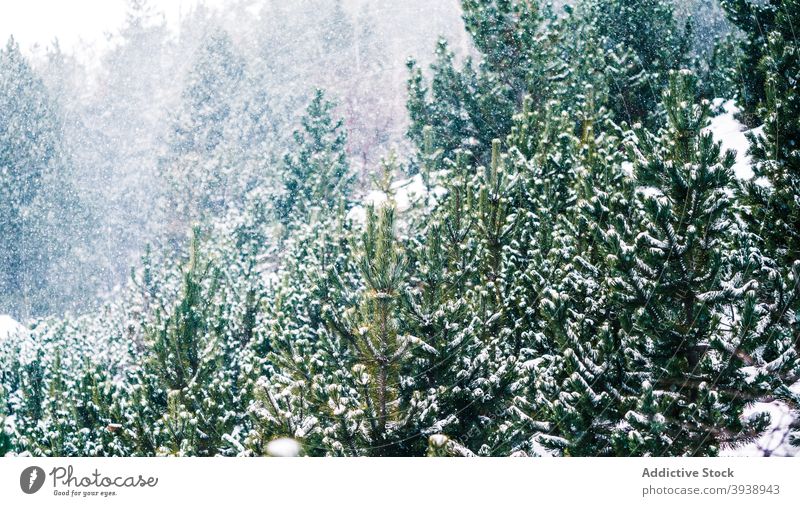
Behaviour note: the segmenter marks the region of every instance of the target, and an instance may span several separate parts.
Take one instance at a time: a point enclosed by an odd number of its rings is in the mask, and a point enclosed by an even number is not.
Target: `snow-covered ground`
[[[768,413],[770,417],[770,427],[762,436],[755,441],[741,447],[728,449],[721,452],[721,456],[800,456],[800,448],[792,446],[790,442],[790,425],[793,421],[794,417],[789,407],[780,400],[767,403],[755,403],[745,410],[744,417],[748,418],[760,413]],[[800,394],[800,381],[791,387],[792,391]]]
[[[17,334],[26,331],[25,327],[16,321],[8,315],[0,315],[0,341],[5,340]]]
[[[748,132],[759,134],[761,127],[749,131],[746,127],[734,117],[740,111],[733,100],[724,101],[720,99],[714,99],[714,108],[721,107],[723,112],[712,118],[707,128],[713,135],[715,140],[721,143],[722,151],[736,150],[736,162],[733,168],[735,176],[740,179],[751,179],[754,175],[751,165],[751,161],[747,153],[750,144],[746,136]]]

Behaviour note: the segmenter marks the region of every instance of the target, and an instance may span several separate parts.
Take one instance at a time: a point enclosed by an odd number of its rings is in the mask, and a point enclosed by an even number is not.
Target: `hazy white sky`
[[[29,50],[36,44],[43,46],[50,44],[54,38],[58,38],[64,50],[78,49],[83,42],[92,45],[104,42],[106,33],[116,31],[124,22],[128,1],[124,0],[0,0],[0,40],[4,46],[10,35],[14,35],[23,50]],[[199,0],[151,0],[150,3],[158,10],[163,11],[169,23],[174,27],[182,12],[188,11]],[[218,6],[224,4],[224,0],[205,0],[206,4]]]

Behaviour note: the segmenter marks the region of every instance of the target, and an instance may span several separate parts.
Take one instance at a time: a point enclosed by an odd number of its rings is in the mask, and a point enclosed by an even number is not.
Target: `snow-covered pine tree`
[[[504,280],[507,285],[496,301],[505,313],[498,329],[505,337],[510,368],[506,375],[509,386],[497,433],[492,435],[496,452],[502,455],[519,451],[529,454],[541,453],[542,444],[532,440],[531,435],[547,431],[544,412],[535,412],[543,397],[532,389],[534,378],[539,375],[534,366],[559,353],[553,342],[542,333],[547,314],[543,309],[542,298],[559,281],[555,278],[563,274],[560,269],[568,259],[564,241],[574,231],[565,214],[575,206],[576,147],[575,124],[558,100],[550,100],[544,107],[533,109],[530,100],[525,100],[521,113],[515,117],[515,125],[508,139],[511,148],[505,156],[507,163],[503,176],[514,181],[517,189],[509,201],[508,225],[515,224],[502,250]],[[554,433],[549,441],[557,440]]]
[[[351,307],[342,315],[330,311],[325,315],[329,329],[352,349],[355,361],[351,369],[354,382],[351,386],[358,392],[360,399],[361,422],[368,432],[364,450],[373,455],[389,455],[397,451],[396,425],[405,418],[398,410],[398,390],[402,387],[400,370],[406,358],[410,343],[407,336],[403,335],[399,318],[400,301],[406,274],[405,260],[395,237],[395,210],[390,206],[384,206],[377,211],[368,207],[365,229],[361,234],[357,250],[357,266],[364,288],[359,292],[357,305]]]
[[[8,402],[4,385],[0,382],[0,457],[5,456],[12,448],[11,429],[10,424],[7,418],[7,408]]]
[[[317,90],[307,108],[306,113],[301,121],[303,127],[294,133],[294,148],[284,157],[283,178],[283,191],[276,197],[275,207],[279,221],[284,227],[284,235],[307,221],[314,209],[331,210],[343,202],[348,207],[347,199],[351,193],[354,177],[350,170],[346,152],[346,134],[342,126],[344,121],[333,117],[332,112],[334,104],[326,99],[323,90]]]
[[[744,423],[740,418],[747,399],[748,384],[741,368],[745,365],[737,349],[737,337],[724,322],[732,308],[738,307],[755,287],[755,282],[734,274],[729,251],[735,224],[729,192],[735,155],[731,152],[722,155],[711,134],[703,131],[708,120],[709,102],[695,103],[695,78],[689,71],[671,72],[669,88],[663,94],[668,123],[657,136],[640,129],[630,148],[638,196],[643,206],[643,217],[634,245],[623,242],[621,234],[607,234],[612,254],[608,259],[618,272],[613,285],[631,318],[624,329],[631,336],[632,354],[640,354],[647,362],[647,376],[643,378],[639,403],[625,415],[625,425],[615,443],[618,455],[716,455],[722,446],[756,434],[763,426],[763,417]]]
[[[755,162],[753,169],[756,180],[745,183],[743,194],[748,210],[746,216],[751,228],[764,238],[767,250],[775,259],[781,259],[788,266],[800,260],[800,203],[797,198],[800,181],[800,148],[797,143],[800,138],[800,124],[797,119],[800,112],[800,101],[798,79],[800,75],[800,46],[794,34],[794,25],[800,17],[800,1],[784,2],[776,14],[774,24],[775,29],[768,34],[768,47],[758,65],[764,77],[764,98],[756,112],[764,119],[763,134],[750,133],[751,146],[750,153]]]
[[[473,189],[474,207],[469,211],[474,224],[475,254],[476,271],[466,296],[469,301],[468,338],[480,344],[472,356],[463,357],[465,387],[471,403],[469,409],[472,423],[463,444],[480,455],[493,455],[496,451],[497,439],[493,437],[507,414],[513,384],[516,378],[515,366],[523,345],[519,329],[528,310],[516,291],[523,276],[519,262],[521,254],[520,225],[525,215],[518,211],[523,198],[519,172],[526,169],[515,160],[516,152],[505,153],[501,149],[501,140],[492,141],[490,161],[487,166],[479,165],[475,170]]]
[[[417,414],[410,422],[412,431],[425,435],[447,434],[450,441],[473,445],[477,439],[480,410],[473,398],[471,388],[475,375],[474,365],[485,346],[474,331],[470,292],[477,282],[478,268],[478,242],[475,238],[477,196],[475,186],[475,168],[470,164],[471,154],[455,151],[455,161],[438,159],[437,151],[423,153],[422,174],[447,174],[438,178],[446,190],[433,211],[420,220],[422,227],[411,239],[406,252],[410,269],[407,288],[404,293],[401,319],[408,333],[424,346],[413,346],[405,370],[404,381],[409,388],[401,393],[401,406],[413,406]]]
[[[383,207],[378,213],[369,208],[364,230],[353,244],[354,255],[349,255],[346,238],[316,226],[315,250],[294,250],[308,257],[300,264],[288,263],[290,278],[305,284],[292,286],[284,298],[279,291],[271,343],[270,368],[261,383],[264,389],[260,408],[255,413],[262,423],[262,443],[281,433],[304,440],[306,450],[312,454],[377,455],[396,454],[402,449],[397,443],[403,440],[396,434],[410,421],[400,413],[398,399],[401,382],[401,368],[411,342],[401,332],[399,315],[405,264],[394,235],[394,210]],[[291,313],[285,311],[298,302],[302,304]],[[313,298],[303,302],[308,289]]]
[[[742,271],[757,271],[760,283],[758,296],[749,300],[741,319],[743,339],[750,342],[746,362],[758,372],[754,384],[764,387],[764,396],[783,400],[800,420],[800,396],[790,388],[800,380],[800,299],[800,202],[797,197],[800,186],[800,121],[800,85],[800,47],[795,32],[800,15],[800,1],[790,0],[778,4],[771,2],[753,7],[750,16],[743,16],[744,2],[726,2],[734,22],[746,29],[752,20],[765,20],[764,32],[748,33],[747,57],[751,62],[757,58],[757,67],[746,72],[758,81],[745,84],[743,105],[746,113],[754,114],[764,121],[762,132],[748,134],[754,179],[742,182],[738,189],[744,219],[749,235],[745,241],[747,256],[740,261]],[[761,41],[764,46],[750,47]]]
[[[437,60],[431,67],[434,76],[429,84],[424,77],[422,70],[413,59],[407,61],[410,72],[407,107],[412,121],[407,135],[415,142],[420,150],[424,149],[423,127],[430,126],[433,130],[434,148],[444,150],[444,156],[454,160],[453,150],[463,149],[482,157],[480,163],[487,163],[493,139],[504,139],[511,129],[513,115],[521,107],[523,98],[528,95],[536,107],[545,103],[552,93],[552,81],[558,81],[562,69],[554,63],[557,52],[557,31],[549,26],[556,19],[550,8],[537,1],[499,0],[463,0],[462,5],[465,25],[482,57],[478,63],[468,56],[459,70],[456,66],[455,56],[444,39],[438,41],[436,49]]]
[[[346,345],[329,332],[326,326],[326,313],[342,314],[355,302],[354,295],[344,296],[339,287],[357,285],[350,238],[354,235],[351,224],[338,209],[320,210],[309,217],[309,223],[299,226],[286,240],[271,304],[263,308],[266,332],[253,340],[248,348],[248,359],[254,373],[256,403],[249,408],[256,428],[247,438],[246,447],[255,454],[265,454],[268,441],[280,437],[291,437],[300,440],[309,455],[332,454],[353,454],[360,450],[353,442],[358,433],[349,421],[349,411],[345,408],[351,395],[349,391],[336,390],[350,374],[347,370],[353,359]]]
[[[412,306],[411,313],[432,315],[435,325],[420,329],[425,337],[419,354],[435,367],[436,379],[452,386],[448,389],[437,383],[419,391],[417,404],[426,416],[435,416],[433,425],[422,431],[434,437],[447,437],[461,448],[480,455],[495,455],[507,451],[504,438],[518,376],[516,367],[525,343],[521,331],[530,315],[523,294],[518,290],[528,277],[519,268],[525,265],[525,252],[520,239],[520,229],[527,216],[519,207],[525,203],[521,177],[528,167],[518,162],[519,150],[503,153],[500,140],[494,140],[488,166],[474,165],[472,156],[459,153],[449,170],[454,176],[428,230],[434,233],[439,229],[454,235],[455,241],[442,251],[420,249],[415,253],[417,258],[441,262],[443,253],[448,260],[442,273],[448,284],[437,292],[428,277],[432,266],[422,263],[412,277],[420,280],[421,302],[432,295],[441,297],[422,311]],[[420,374],[415,381],[419,387],[425,384],[425,376]],[[413,315],[406,320],[415,322]],[[425,246],[436,247],[435,242]]]
[[[549,59],[550,71],[564,67],[564,73],[549,81],[549,101],[540,96],[523,100],[521,118],[509,118],[505,133],[511,132],[509,153],[502,155],[499,141],[494,141],[490,157],[485,149],[476,159],[492,161],[488,168],[475,168],[471,157],[457,157],[458,151],[449,152],[461,161],[450,165],[442,182],[454,176],[467,182],[463,189],[445,182],[448,191],[428,227],[438,235],[444,221],[458,222],[469,233],[466,242],[452,241],[454,256],[464,257],[442,269],[440,255],[424,248],[441,249],[425,235],[419,236],[418,258],[440,259],[410,276],[419,276],[423,308],[415,307],[416,313],[435,316],[439,325],[428,324],[417,331],[434,350],[439,352],[437,333],[456,336],[459,349],[425,358],[423,352],[417,360],[434,361],[439,378],[451,378],[447,363],[452,354],[462,370],[454,379],[457,388],[439,392],[435,386],[419,401],[440,417],[427,433],[440,433],[480,454],[506,454],[520,450],[535,453],[543,448],[531,435],[547,433],[547,427],[534,413],[533,369],[521,364],[530,364],[551,344],[538,333],[544,319],[540,305],[541,294],[556,281],[556,271],[565,264],[563,248],[576,227],[563,217],[575,207],[577,184],[576,160],[578,139],[584,139],[592,129],[589,119],[578,120],[575,113],[586,105],[586,86],[596,85],[604,93],[624,70],[625,55],[604,51],[590,25],[577,15],[568,17],[556,37],[552,26],[550,45],[559,41],[559,60]],[[512,12],[521,12],[534,7],[510,2],[474,2],[471,8],[513,21]],[[430,289],[425,277],[442,270],[444,279],[460,279],[468,288],[460,295]],[[437,125],[414,124],[421,137],[421,153],[434,151],[448,163],[448,151],[429,139]],[[412,76],[410,106],[413,121],[426,121],[423,114],[414,119],[413,110],[427,93],[420,75]],[[487,51],[501,52],[502,40],[487,24],[481,31]],[[453,70],[436,74],[451,76],[441,96],[453,98]],[[517,30],[524,30],[531,19],[521,15]],[[454,131],[453,123],[439,123],[439,129]],[[513,49],[504,54],[493,55],[498,59],[511,58]],[[519,40],[530,40],[530,34],[519,34]],[[461,201],[461,205],[450,211],[451,204]],[[606,69],[605,73],[595,71],[597,66]],[[551,393],[558,397],[560,386]],[[414,321],[414,311],[406,321]],[[559,353],[551,347],[546,352]]]
[[[576,204],[574,212],[567,213],[572,232],[562,240],[567,247],[558,253],[568,260],[560,269],[561,275],[553,289],[543,295],[543,308],[547,314],[548,330],[558,344],[563,365],[554,376],[563,382],[558,397],[552,399],[558,418],[548,420],[551,427],[556,429],[567,442],[563,455],[613,455],[612,441],[619,421],[627,408],[631,406],[643,371],[643,361],[628,351],[630,338],[623,329],[624,314],[614,302],[613,267],[606,262],[607,251],[602,236],[612,222],[624,221],[630,229],[638,223],[638,206],[634,206],[634,189],[629,177],[623,170],[624,154],[620,147],[625,135],[611,120],[612,112],[605,108],[609,97],[588,84],[583,95],[576,161]],[[548,446],[546,436],[541,443]]]
[[[0,381],[6,394],[4,408],[15,415],[7,433],[11,437],[9,451],[18,454],[41,456],[105,456],[129,454],[124,440],[119,438],[116,431],[121,425],[126,384],[121,381],[130,362],[129,343],[122,339],[104,315],[90,318],[80,318],[70,321],[51,318],[38,320],[28,329],[0,342]]]
[[[736,98],[741,96],[739,70],[741,68],[744,56],[738,34],[729,32],[717,37],[709,54],[696,58],[693,66],[701,77],[698,86],[699,93],[701,97],[711,100],[715,98]]]
[[[223,315],[231,325],[226,331],[231,333],[235,344],[246,345],[253,339],[259,325],[257,321],[266,297],[270,290],[269,284],[278,262],[274,226],[274,214],[270,205],[269,197],[255,190],[249,194],[246,208],[242,211],[233,211],[224,219],[220,219],[212,233],[208,247],[218,263],[226,266],[224,277],[226,282],[222,284],[220,294],[223,298],[223,307],[226,312],[231,309],[232,313]]]
[[[82,238],[78,226],[85,217],[75,190],[71,164],[64,151],[62,131],[55,106],[43,84],[21,52],[15,40],[11,37],[0,53],[0,217],[0,303],[6,311],[21,319],[45,314],[62,303],[60,296],[68,287],[58,285],[69,266],[61,263],[68,259],[75,261],[69,254],[73,246]]]
[[[220,295],[224,281],[219,267],[205,257],[201,248],[199,228],[194,229],[188,262],[182,271],[182,285],[175,304],[157,309],[154,321],[145,331],[146,353],[143,366],[136,374],[137,378],[131,396],[144,401],[147,412],[136,414],[147,418],[138,422],[134,438],[139,451],[149,453],[208,456],[220,453],[229,445],[228,437],[245,415],[239,404],[247,402],[241,398],[247,391],[241,388],[239,353],[241,343],[233,332],[238,326],[231,321],[230,301]]]
[[[611,50],[620,47],[634,54],[637,73],[617,82],[617,87],[614,91],[612,105],[617,121],[627,121],[630,125],[648,120],[656,110],[662,90],[666,87],[669,70],[681,68],[687,63],[691,37],[689,22],[682,31],[675,18],[673,3],[669,0],[582,0],[578,5],[589,23],[593,24],[605,43],[606,49]]]
[[[613,453],[611,442],[617,421],[629,403],[632,386],[638,383],[636,364],[623,352],[620,316],[611,302],[613,290],[609,282],[610,267],[606,264],[601,234],[616,215],[630,219],[632,189],[622,170],[621,132],[610,120],[611,113],[604,107],[608,97],[588,83],[574,99],[581,105],[580,115],[565,122],[563,114],[541,118],[529,112],[519,118],[519,126],[512,137],[521,146],[532,148],[527,180],[526,231],[525,270],[515,294],[527,310],[520,329],[524,342],[512,410],[503,436],[509,451],[530,454],[553,453],[561,455],[608,455]]]
[[[95,238],[90,247],[93,253],[92,264],[105,260],[102,274],[96,282],[101,290],[110,290],[124,282],[131,266],[138,261],[140,252],[136,247],[152,238],[160,206],[153,203],[163,188],[163,181],[159,179],[158,158],[163,151],[161,143],[170,129],[168,111],[176,104],[185,72],[174,65],[175,49],[170,28],[152,0],[127,0],[124,23],[114,35],[114,43],[104,52],[92,77],[96,84],[88,86],[89,75],[78,81],[66,81],[75,89],[64,95],[70,109],[70,121],[65,123],[65,134],[70,146],[81,147],[72,153],[80,174],[80,187],[94,205],[102,209],[96,218],[96,229],[109,230]]]
[[[736,82],[740,88],[740,106],[742,110],[742,119],[746,125],[755,126],[763,119],[759,110],[763,106],[766,99],[766,80],[765,69],[762,65],[762,59],[770,50],[769,35],[776,30],[776,15],[784,9],[789,18],[783,18],[787,20],[792,18],[792,1],[774,0],[757,1],[751,0],[720,0],[720,5],[725,11],[730,21],[744,33],[744,39],[741,44],[743,53],[741,64],[736,68],[737,78]],[[790,35],[789,40],[793,39],[795,35]],[[793,18],[797,19],[796,11]]]
[[[345,296],[339,286],[357,286],[350,242],[352,224],[346,213],[354,205],[350,200],[354,178],[346,155],[346,135],[341,120],[332,116],[333,104],[318,90],[301,120],[302,128],[294,133],[294,147],[284,157],[282,190],[269,202],[282,230],[276,231],[276,244],[270,262],[276,285],[269,296],[275,302],[266,308],[262,321],[266,328],[249,344],[246,358],[252,390],[259,401],[249,409],[257,428],[248,434],[245,447],[256,454],[265,454],[267,443],[276,437],[287,436],[301,440],[309,454],[331,451],[338,454],[345,450],[338,441],[349,439],[345,425],[339,426],[344,432],[336,435],[319,413],[326,404],[313,395],[327,396],[323,385],[337,382],[335,364],[342,360],[340,354],[344,349],[326,329],[324,312],[343,313],[354,300],[353,295]],[[354,446],[348,444],[347,451],[353,451]]]
[[[44,353],[40,347],[23,351],[21,343],[15,343],[11,348],[15,355],[5,357],[6,363],[6,373],[4,377],[5,384],[9,386],[10,393],[8,401],[15,416],[15,428],[18,433],[15,443],[16,451],[27,451],[34,455],[47,455],[46,450],[41,449],[40,445],[48,447],[48,440],[40,430],[47,426],[44,422],[45,411],[43,406],[45,402],[46,391],[45,380]]]

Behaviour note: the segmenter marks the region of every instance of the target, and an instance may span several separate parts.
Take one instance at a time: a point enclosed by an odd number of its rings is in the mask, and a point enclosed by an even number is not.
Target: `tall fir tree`
[[[18,318],[41,316],[59,307],[60,296],[67,287],[58,286],[69,266],[63,264],[81,236],[77,227],[83,217],[79,196],[75,190],[72,168],[64,149],[62,131],[56,108],[42,81],[33,70],[14,39],[10,38],[6,46],[0,52],[0,162],[0,233],[3,239],[0,249],[0,304]]]
[[[622,169],[624,157],[620,147],[624,135],[611,120],[612,113],[605,107],[608,96],[587,83],[581,95],[580,128],[568,135],[557,118],[536,119],[529,111],[527,120],[520,121],[517,143],[549,122],[562,140],[560,149],[549,148],[553,143],[539,142],[534,166],[540,175],[529,182],[532,205],[527,207],[532,218],[526,226],[530,244],[546,244],[546,248],[529,247],[526,275],[517,292],[524,295],[529,314],[521,331],[526,345],[519,370],[516,399],[505,438],[508,450],[530,454],[552,453],[559,455],[610,455],[617,422],[630,404],[640,377],[642,364],[628,351],[630,342],[620,326],[624,315],[614,306],[610,267],[607,262],[601,234],[616,220],[635,227],[636,207],[632,205],[632,187]]]
[[[789,21],[792,15],[797,19],[797,13],[792,14],[792,10],[797,8],[793,1],[773,0],[760,1],[746,0],[720,0],[720,4],[725,11],[730,21],[744,33],[742,44],[743,57],[741,63],[736,69],[738,76],[737,82],[741,89],[740,103],[743,113],[742,118],[746,125],[755,126],[762,118],[759,108],[763,106],[766,99],[766,81],[765,68],[761,65],[762,59],[769,51],[769,36],[776,28],[776,17],[784,8]],[[784,25],[784,35],[791,33],[790,38],[794,37],[791,27]]]
[[[748,210],[746,217],[752,228],[764,238],[767,250],[775,259],[782,258],[788,266],[800,260],[800,206],[797,196],[800,185],[800,148],[797,140],[800,136],[798,81],[800,74],[800,45],[796,40],[793,27],[800,15],[800,1],[784,2],[776,12],[772,31],[767,36],[767,48],[757,66],[763,77],[763,101],[759,102],[758,115],[764,119],[763,134],[749,133],[749,139],[751,143],[750,153],[754,160],[753,171],[756,180],[744,184],[743,193]]]
[[[738,192],[742,206],[742,216],[748,227],[749,236],[744,243],[751,255],[741,261],[743,270],[757,272],[761,281],[758,296],[750,300],[742,319],[742,333],[763,348],[752,347],[747,356],[749,364],[759,372],[760,384],[765,385],[767,397],[783,400],[796,415],[800,415],[800,398],[791,388],[800,378],[800,324],[797,317],[800,312],[800,203],[797,196],[800,185],[800,120],[800,97],[798,83],[800,76],[800,46],[794,33],[800,16],[800,1],[790,0],[753,5],[745,2],[724,2],[733,21],[746,31],[748,39],[745,48],[746,62],[754,66],[746,69],[742,104],[745,115],[751,114],[763,120],[763,130],[748,133],[754,178],[739,185]],[[795,427],[795,442],[800,441]]]
[[[461,69],[457,68],[455,56],[444,39],[440,40],[436,48],[437,61],[432,65],[433,77],[429,84],[424,77],[422,71],[413,59],[407,63],[411,74],[408,83],[409,98],[407,106],[411,119],[408,135],[420,150],[425,149],[422,128],[427,125],[432,126],[434,148],[444,150],[444,156],[452,159],[454,150],[463,149],[476,155],[484,155],[480,162],[487,164],[491,143],[495,139],[503,139],[510,132],[513,114],[521,107],[523,98],[528,95],[536,107],[544,104],[552,95],[553,82],[559,81],[563,68],[556,63],[558,34],[548,23],[554,23],[555,17],[549,8],[538,3],[513,0],[463,0],[462,6],[465,25],[481,55],[481,61],[475,62],[470,56],[465,59]]]
[[[236,427],[241,427],[247,415],[239,405],[246,405],[249,391],[245,386],[240,361],[247,316],[232,310],[233,300],[228,292],[229,286],[217,265],[208,259],[209,253],[199,238],[200,231],[195,227],[189,251],[189,259],[181,269],[178,289],[167,298],[152,301],[151,316],[143,321],[142,341],[135,353],[138,366],[127,370],[127,398],[135,401],[121,409],[120,437],[133,455],[172,455],[205,456],[221,454],[236,455],[240,449]]]
[[[682,28],[678,26],[672,1],[666,0],[585,0],[578,4],[605,43],[606,49],[620,48],[632,52],[637,72],[625,80],[618,80],[612,104],[618,121],[627,121],[629,125],[645,121],[651,121],[660,99],[661,91],[666,87],[669,70],[683,68],[688,61],[691,37],[691,26],[689,22]]]
[[[709,112],[709,102],[694,103],[695,79],[687,70],[670,74],[670,84],[663,97],[669,124],[656,136],[641,130],[631,147],[637,191],[643,207],[642,226],[633,244],[625,244],[615,232],[606,235],[612,250],[610,260],[618,272],[614,282],[619,301],[631,316],[625,331],[633,336],[637,352],[647,360],[647,376],[643,378],[640,400],[625,416],[626,428],[616,441],[618,453],[634,455],[717,455],[722,446],[756,435],[764,426],[763,416],[745,423],[740,417],[749,397],[743,361],[737,347],[742,345],[728,324],[723,323],[732,308],[740,307],[747,296],[751,295],[758,283],[735,275],[729,249],[736,228],[729,191],[735,154],[730,151],[722,155],[710,132],[704,132]]]
[[[337,207],[341,201],[348,205],[347,200],[351,193],[354,180],[348,161],[346,151],[346,133],[343,127],[343,120],[334,118],[332,111],[334,104],[326,99],[323,90],[317,90],[301,121],[303,127],[294,133],[294,149],[284,157],[282,191],[276,198],[275,206],[279,222],[285,227],[287,232],[308,219],[314,209],[328,209]]]
[[[343,297],[339,286],[355,284],[352,259],[351,228],[340,212],[323,212],[313,215],[309,223],[295,231],[287,240],[273,296],[273,304],[265,310],[264,319],[268,330],[249,346],[257,383],[256,396],[258,402],[250,409],[257,428],[246,444],[255,454],[265,454],[267,442],[276,437],[293,437],[302,442],[308,454],[340,454],[358,451],[352,443],[353,432],[343,407],[350,393],[326,388],[341,383],[341,365],[352,359],[345,345],[329,333],[326,326],[326,313],[343,314],[353,299]],[[335,399],[334,404],[328,404],[328,399]]]

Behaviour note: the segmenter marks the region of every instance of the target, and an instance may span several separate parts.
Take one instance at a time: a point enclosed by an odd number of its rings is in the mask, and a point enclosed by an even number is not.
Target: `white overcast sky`
[[[24,51],[29,51],[37,44],[42,47],[50,44],[57,37],[64,50],[80,50],[82,42],[96,47],[102,45],[108,32],[116,32],[123,24],[128,4],[127,0],[0,0],[0,40],[3,46],[12,33]],[[151,0],[150,3],[158,10],[163,11],[168,22],[174,27],[181,14],[191,9],[199,0]],[[224,4],[224,0],[205,0],[205,4],[217,6]]]

